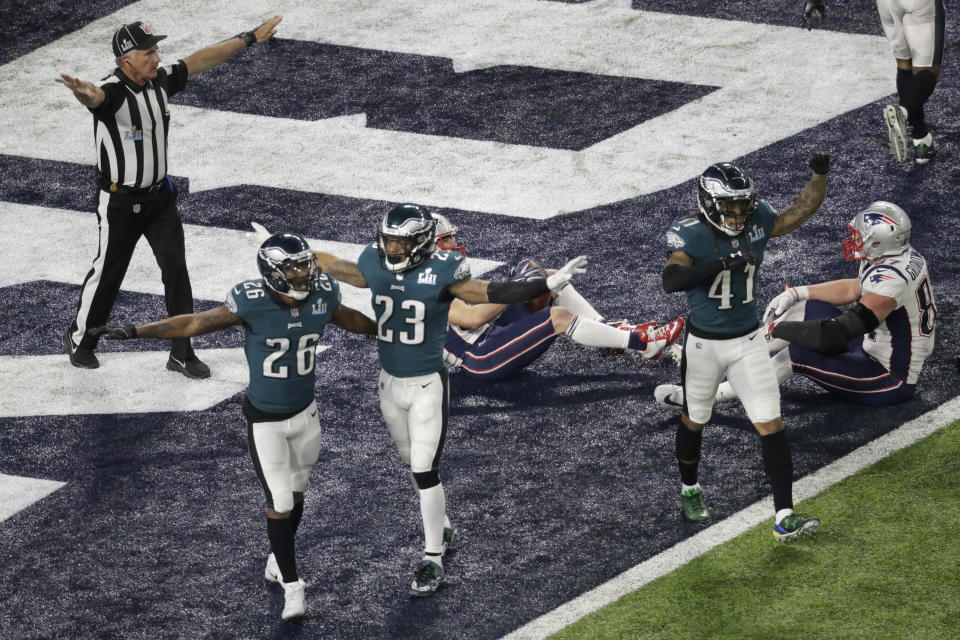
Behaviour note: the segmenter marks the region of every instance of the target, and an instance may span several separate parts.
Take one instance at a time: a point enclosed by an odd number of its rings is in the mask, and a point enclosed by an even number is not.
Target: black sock
[[[774,507],[777,512],[783,509],[792,509],[793,505],[792,494],[792,480],[793,468],[790,447],[786,437],[785,429],[772,434],[761,436],[762,453],[764,468],[773,489]]]
[[[698,483],[698,469],[702,440],[702,431],[692,431],[681,422],[677,432],[675,450],[682,483],[689,486]]]
[[[904,103],[907,87],[913,77],[913,73],[912,70],[898,68],[896,76],[896,84],[898,96],[901,104]]]
[[[304,505],[302,501],[295,503],[292,511],[290,517],[293,535],[295,535],[298,530],[303,514]]]
[[[908,110],[908,122],[912,128],[912,138],[917,139],[925,137],[928,132],[925,122],[924,109],[925,104],[934,91],[938,78],[930,71],[925,70],[913,75],[906,87],[905,94],[901,96],[901,104]]]
[[[267,518],[267,531],[269,540],[284,582],[295,582],[298,578],[295,556],[294,533],[291,517],[279,519]]]

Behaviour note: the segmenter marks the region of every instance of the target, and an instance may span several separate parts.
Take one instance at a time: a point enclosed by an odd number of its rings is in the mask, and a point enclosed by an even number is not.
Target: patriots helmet
[[[858,213],[849,223],[847,228],[851,235],[843,241],[844,257],[848,260],[869,260],[885,256],[899,255],[908,249],[911,229],[911,222],[906,212],[898,205],[885,201],[875,201]]]
[[[322,271],[316,258],[304,237],[290,233],[279,233],[273,235],[263,242],[258,251],[257,262],[259,270],[267,286],[275,292],[303,301],[310,293],[321,289],[320,278]]]
[[[756,208],[757,202],[753,181],[740,169],[732,164],[723,162],[711,165],[701,175],[698,180],[698,203],[699,209],[706,221],[717,230],[729,236],[737,236],[744,232]]]
[[[462,256],[466,257],[467,254],[465,245],[456,238],[458,230],[446,217],[440,214],[434,213],[432,214],[436,221],[435,238],[437,248],[442,250],[459,251]]]
[[[435,247],[435,229],[438,222],[424,206],[410,203],[403,203],[395,206],[385,215],[378,230],[377,243],[379,255],[385,268],[394,273],[401,273],[414,268],[430,256]],[[394,241],[389,252],[387,244],[390,240]]]

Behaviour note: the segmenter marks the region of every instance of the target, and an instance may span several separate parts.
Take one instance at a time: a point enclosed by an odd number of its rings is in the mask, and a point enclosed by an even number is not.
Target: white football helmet
[[[875,201],[857,214],[848,225],[849,236],[843,242],[844,257],[848,260],[869,260],[885,256],[899,255],[908,249],[911,229],[911,222],[905,211],[897,205],[886,201]]]
[[[466,249],[464,244],[460,242],[456,236],[458,228],[451,223],[446,217],[441,214],[435,213],[431,213],[436,222],[435,237],[437,248],[443,250],[458,251],[466,258]]]

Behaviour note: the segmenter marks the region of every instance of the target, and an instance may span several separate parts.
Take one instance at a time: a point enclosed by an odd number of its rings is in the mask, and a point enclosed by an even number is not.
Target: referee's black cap
[[[118,57],[134,49],[145,50],[150,48],[168,36],[164,35],[158,35],[153,33],[150,28],[143,24],[141,20],[121,26],[115,33],[113,37],[112,44],[113,53]]]

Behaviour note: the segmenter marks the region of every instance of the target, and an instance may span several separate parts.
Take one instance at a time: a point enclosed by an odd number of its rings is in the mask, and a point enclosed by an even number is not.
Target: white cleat
[[[654,393],[655,399],[658,405],[675,410],[683,410],[683,389],[680,385],[664,384],[656,387]]]
[[[906,124],[907,112],[901,105],[886,105],[883,110],[883,118],[888,130],[888,142],[891,155],[899,162],[906,160],[907,154],[907,135]]]
[[[283,620],[289,620],[293,618],[301,617],[305,615],[305,594],[304,592],[305,584],[301,579],[291,583],[280,583],[284,590],[285,604],[281,616]]]

